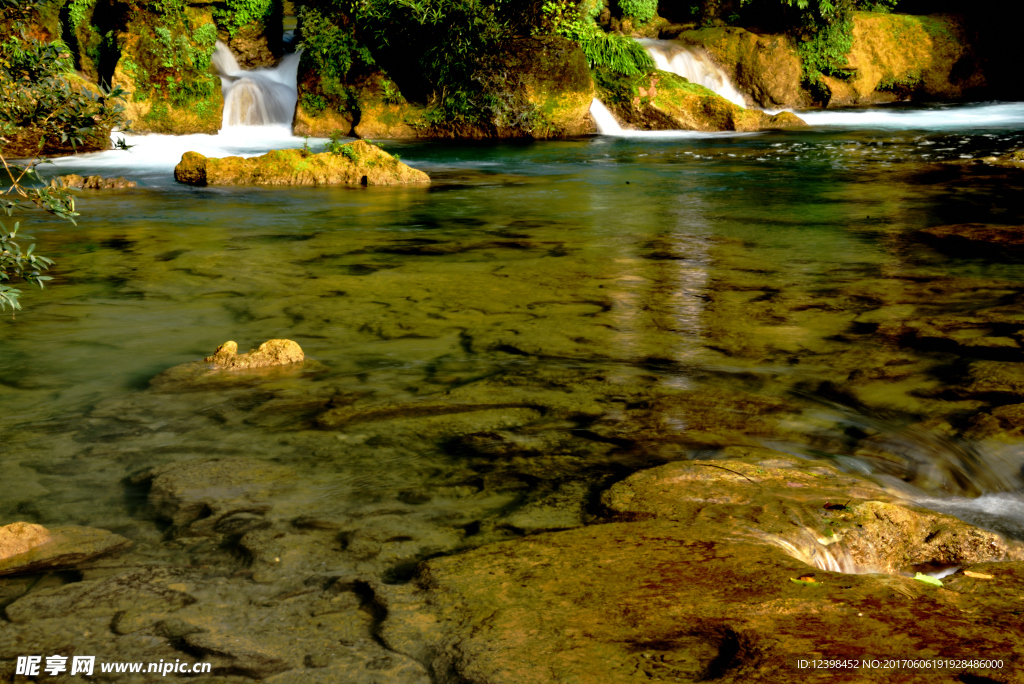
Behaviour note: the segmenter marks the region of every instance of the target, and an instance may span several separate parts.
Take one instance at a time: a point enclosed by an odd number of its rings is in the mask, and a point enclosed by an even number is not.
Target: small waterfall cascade
[[[741,107],[747,107],[745,97],[733,86],[725,72],[702,50],[687,47],[672,41],[651,39],[641,39],[640,42],[659,70],[670,72],[685,78],[691,82],[706,87],[726,99]]]
[[[242,126],[270,126],[291,125],[297,100],[297,75],[300,53],[285,55],[276,67],[247,71],[240,68],[231,50],[221,42],[217,41],[212,62],[221,79],[224,102],[222,130]]]
[[[590,109],[590,113],[597,127],[599,133],[603,135],[618,136],[622,136],[624,132],[621,126],[612,114],[600,100],[593,99]]]

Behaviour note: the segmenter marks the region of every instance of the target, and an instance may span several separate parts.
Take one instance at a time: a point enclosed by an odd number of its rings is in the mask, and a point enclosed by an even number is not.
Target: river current
[[[184,151],[246,155],[308,143],[280,129],[256,129],[231,136],[126,136],[131,149],[56,160],[43,172],[124,175],[141,182],[136,190],[79,194],[77,227],[38,216],[23,219],[40,252],[57,259],[51,288],[25,293],[23,311],[0,318],[0,521],[105,527],[152,547],[157,562],[185,562],[159,546],[165,526],[130,479],[148,469],[187,459],[231,456],[286,465],[300,482],[290,501],[297,514],[335,516],[371,526],[400,514],[409,531],[377,570],[398,582],[420,558],[531,532],[584,524],[596,505],[595,493],[640,468],[684,458],[733,458],[754,445],[832,462],[933,507],[1024,539],[1024,437],[1009,408],[1024,401],[1020,367],[1024,357],[1024,271],[1018,261],[945,251],[920,236],[923,229],[957,223],[1024,225],[1024,176],[969,160],[1019,149],[1024,143],[1024,104],[809,113],[807,130],[744,134],[689,134],[517,143],[385,142],[385,148],[433,177],[430,188],[194,188],[174,184],[171,170]],[[247,349],[273,337],[296,340],[310,359],[303,372],[179,384],[160,380],[162,371],[206,356],[228,339]],[[1008,377],[1001,390],[978,389],[985,373]]]

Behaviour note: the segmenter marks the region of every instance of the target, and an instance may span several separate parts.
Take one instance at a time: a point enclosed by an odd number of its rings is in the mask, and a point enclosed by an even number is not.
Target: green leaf
[[[933,586],[942,587],[943,583],[938,579],[922,573],[918,572],[913,579],[923,583],[928,584]]]

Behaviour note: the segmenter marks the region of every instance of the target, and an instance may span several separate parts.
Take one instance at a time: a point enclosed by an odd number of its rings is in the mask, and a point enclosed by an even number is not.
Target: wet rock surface
[[[27,574],[76,568],[93,559],[122,551],[132,546],[131,540],[105,530],[78,526],[66,526],[47,529],[40,526],[15,523],[0,529],[0,576]]]
[[[62,571],[0,578],[0,607],[18,617],[0,629],[0,680],[18,655],[75,649],[112,660],[205,659],[217,668],[210,681],[417,681],[449,665],[487,682],[485,641],[446,622],[440,636],[427,628],[459,595],[433,605],[424,561],[453,578],[489,552],[513,559],[547,539],[561,539],[541,557],[553,576],[509,570],[509,606],[523,597],[538,622],[552,606],[629,605],[639,630],[651,607],[595,580],[605,554],[623,569],[607,583],[643,589],[645,544],[669,539],[653,557],[670,570],[682,548],[692,575],[715,568],[746,606],[807,596],[779,593],[774,578],[816,597],[794,612],[809,626],[822,615],[862,619],[890,609],[933,633],[986,620],[999,639],[1016,632],[1001,597],[1018,595],[1010,560],[998,585],[977,585],[988,607],[942,593],[971,578],[954,576],[938,591],[903,577],[888,578],[888,595],[869,575],[852,578],[869,609],[848,613],[820,589],[789,582],[801,568],[789,549],[758,536],[726,539],[738,525],[800,545],[905,569],[907,564],[1013,556],[982,553],[994,539],[901,501],[916,494],[975,508],[956,513],[1019,539],[1020,438],[1016,420],[1022,287],[1013,263],[958,259],[913,235],[938,222],[1021,223],[1018,209],[986,190],[1000,217],[930,206],[935,196],[963,200],[964,173],[995,174],[992,169],[928,166],[908,184],[905,165],[854,182],[824,183],[835,163],[846,175],[910,149],[910,142],[875,147],[841,136],[843,150],[807,157],[806,141],[768,135],[687,146],[708,158],[692,161],[675,147],[596,143],[581,154],[593,179],[476,170],[475,148],[425,193],[300,187],[287,193],[214,189],[194,193],[197,231],[135,192],[116,198],[137,211],[77,235],[66,259],[77,278],[11,329],[8,348],[30,360],[46,348],[45,363],[0,364],[1,400],[25,421],[0,425],[0,477],[13,484],[0,499],[2,520],[105,529],[136,542],[132,549]],[[641,672],[706,672],[734,640],[704,624],[677,649],[621,640],[601,613],[598,633]],[[289,336],[309,354],[302,364],[219,371],[200,361],[227,338],[259,341]],[[778,502],[739,475],[702,465],[677,473],[696,494],[717,487],[729,501],[697,501],[673,494],[654,467],[693,460],[769,480]],[[829,656],[849,625],[820,621],[827,641],[767,619],[750,627],[758,640],[777,626]],[[653,606],[702,605],[726,590],[703,576],[695,582],[704,593],[655,596]],[[800,161],[787,169],[810,184],[792,187],[757,169],[767,155]],[[602,502],[628,482],[641,501],[612,513]],[[877,628],[903,651],[926,646],[924,634],[907,626],[907,638]],[[144,335],[112,337],[109,330],[128,321],[146,320]],[[765,447],[820,460],[786,468]],[[653,621],[651,631],[678,635],[688,615],[673,623]],[[605,175],[616,158],[633,162],[626,176]],[[44,617],[94,601],[81,617]],[[799,674],[769,667],[766,679],[786,682]],[[735,601],[732,614],[709,617],[738,632]],[[770,603],[759,614],[787,615],[785,603]],[[708,566],[703,548],[734,560]],[[465,580],[477,607],[491,600]],[[562,155],[589,142],[552,143]],[[650,488],[627,476],[652,471]],[[668,184],[695,194],[659,196]],[[476,607],[450,612],[478,620]],[[855,643],[877,644],[858,631]]]
[[[630,82],[620,79],[616,82],[604,81],[603,98],[621,121],[629,128],[644,130],[752,131],[805,127],[805,122],[789,111],[770,115],[758,109],[747,109],[738,106],[708,89],[671,73],[659,71],[645,80]]]
[[[1009,259],[1018,260],[1024,258],[1024,226],[1003,226],[979,224],[961,224],[924,229],[920,234],[922,239],[944,250],[956,252],[961,255],[984,257],[999,260]]]
[[[105,178],[97,175],[83,176],[75,174],[59,176],[59,180],[65,187],[77,189],[92,189],[96,190],[133,188],[137,186],[136,181],[129,180],[123,177],[109,178]]]
[[[816,681],[863,681],[863,671],[797,671],[796,659],[842,656],[856,658],[882,652],[929,658],[961,654],[964,642],[991,657],[1014,653],[1020,647],[1015,596],[1024,586],[1024,563],[974,564],[971,569],[994,575],[989,581],[958,574],[937,589],[900,574],[843,574],[808,565],[791,557],[816,546],[828,554],[826,544],[793,536],[811,523],[824,528],[831,516],[849,512],[821,508],[822,497],[831,494],[884,494],[881,490],[822,465],[799,464],[764,450],[747,454],[748,461],[678,463],[638,473],[608,491],[604,501],[621,522],[611,522],[484,547],[453,558],[427,561],[413,585],[391,591],[382,637],[393,648],[430,660],[441,681],[506,682],[588,681],[629,682],[638,677],[684,681],[783,681],[798,675]],[[871,501],[851,506],[892,525],[865,544],[916,536],[917,514],[902,505]],[[923,514],[940,526],[951,525],[971,534],[969,527],[952,518]],[[902,672],[901,681],[934,681],[935,672]],[[994,553],[979,547],[963,556],[975,563]],[[857,543],[851,535],[838,542],[856,553]],[[879,516],[879,510],[901,511],[894,517]],[[966,616],[985,614],[984,624]],[[1020,559],[1019,544],[1009,553]]]

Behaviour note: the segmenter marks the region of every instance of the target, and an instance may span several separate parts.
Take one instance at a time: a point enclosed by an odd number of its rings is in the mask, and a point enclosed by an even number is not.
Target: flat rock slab
[[[175,169],[175,179],[183,183],[202,186],[211,185],[384,185],[425,184],[431,182],[426,173],[412,168],[375,146],[363,141],[357,141],[342,146],[337,153],[310,154],[303,150],[274,150],[258,157],[246,158],[239,157],[209,158],[195,152],[186,152]]]
[[[797,659],[874,658],[996,658],[1005,661],[1001,671],[959,666],[944,675],[949,679],[967,672],[995,679],[966,681],[1024,682],[1024,559],[1019,545],[953,518],[900,503],[880,487],[821,463],[807,462],[764,449],[746,448],[748,461],[677,462],[638,473],[610,488],[603,501],[615,522],[535,535],[424,563],[412,587],[380,588],[389,612],[380,635],[391,648],[431,664],[438,681],[504,684],[670,681],[774,682],[793,681],[861,681],[882,675],[861,670],[800,670]],[[982,576],[957,573],[935,586],[915,580],[908,564],[958,563]],[[935,670],[898,668],[899,682],[937,682]],[[849,562],[839,573],[835,560]]]
[[[31,529],[17,536],[24,541],[31,537],[33,542],[29,548],[6,557],[0,552],[0,576],[34,573],[73,568],[95,558],[127,549],[133,544],[130,540],[106,530],[76,526],[57,527],[49,530],[30,524]],[[16,550],[24,548],[12,542],[9,548]],[[39,529],[48,533],[44,540]],[[0,529],[5,530],[19,523]]]
[[[865,681],[865,672],[798,670],[796,659],[891,657],[911,658],[960,657],[1002,657],[1006,669],[996,672],[969,670],[1001,682],[1024,682],[1019,654],[1024,653],[1021,610],[1024,593],[1024,563],[975,565],[992,580],[955,575],[940,589],[903,576],[843,574],[816,570],[790,557],[779,548],[748,542],[708,539],[695,535],[691,525],[656,520],[599,525],[488,546],[459,556],[428,562],[418,581],[416,609],[405,612],[393,604],[382,635],[390,646],[400,651],[426,639],[434,644],[426,653],[443,681],[497,684],[632,683],[638,680],[751,682],[816,681]],[[900,682],[935,682],[937,672],[900,670]],[[814,571],[816,584],[801,584],[791,580]],[[424,620],[423,607],[433,612],[433,621]]]
[[[921,239],[945,251],[952,251],[963,256],[980,256],[1000,260],[1024,258],[1024,226],[1007,226],[971,223],[942,226],[921,230],[918,234]]]

